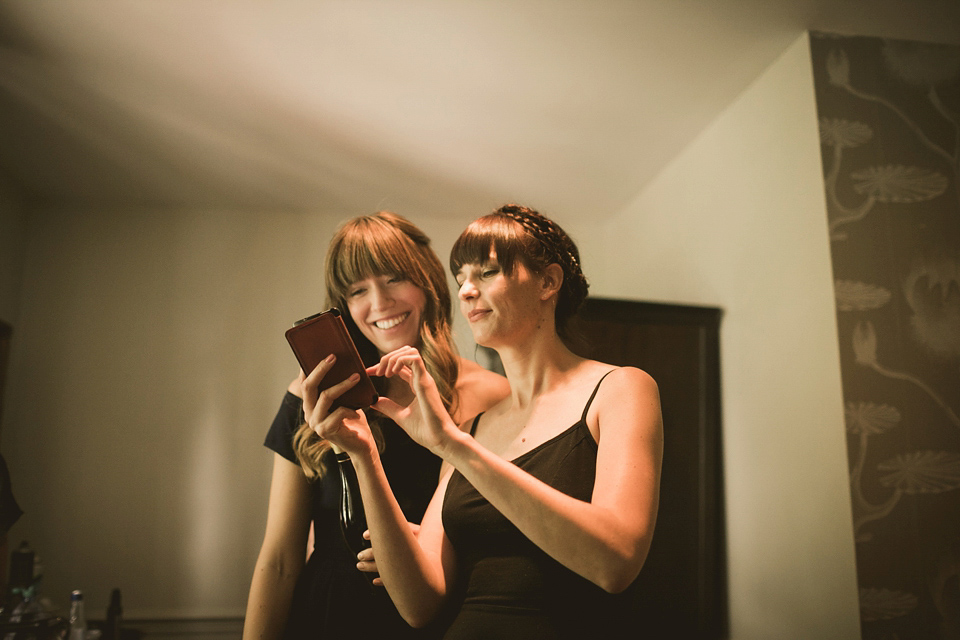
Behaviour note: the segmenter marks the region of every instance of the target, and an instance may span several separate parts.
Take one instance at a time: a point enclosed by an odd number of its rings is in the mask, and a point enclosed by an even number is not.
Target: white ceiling
[[[73,0],[4,0],[0,5],[0,170],[21,192],[28,206],[337,210],[349,215],[381,208],[430,214],[462,209],[477,213],[505,200],[520,200],[559,214],[601,215],[621,209],[806,29],[960,44],[960,0],[474,0],[368,0],[251,2],[238,0]]]

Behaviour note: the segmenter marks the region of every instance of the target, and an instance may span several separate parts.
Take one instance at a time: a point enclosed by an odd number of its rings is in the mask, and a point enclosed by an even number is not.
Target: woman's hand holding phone
[[[327,369],[322,383],[318,381],[321,386],[329,386],[349,378],[352,373],[360,374],[360,379],[358,383],[337,396],[334,401],[334,405],[342,405],[355,409],[365,408],[373,404],[378,396],[372,382],[364,371],[364,365],[339,311],[334,308],[300,320],[285,332],[285,336],[299,363],[303,372],[309,375],[328,355],[335,354],[335,359],[331,367]]]
[[[376,448],[370,428],[362,411],[337,404],[337,399],[354,387],[362,378],[356,372],[346,379],[335,384],[321,389],[324,377],[334,368],[336,356],[331,354],[319,363],[316,368],[305,377],[301,384],[304,415],[307,423],[318,435],[352,456],[368,452]]]

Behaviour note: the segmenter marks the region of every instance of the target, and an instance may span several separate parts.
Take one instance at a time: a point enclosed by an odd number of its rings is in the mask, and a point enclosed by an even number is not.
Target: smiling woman
[[[325,280],[329,305],[350,311],[343,316],[365,362],[372,363],[385,353],[405,344],[420,346],[431,366],[443,380],[439,386],[446,403],[455,403],[453,386],[457,378],[458,360],[454,352],[451,339],[451,299],[442,265],[430,245],[430,239],[408,220],[392,212],[380,212],[374,215],[356,218],[343,225],[331,240],[327,255]],[[419,322],[407,324],[415,330],[405,332],[409,342],[396,342],[395,335],[404,331],[391,332],[390,322],[396,321],[398,312],[410,312]]]
[[[420,314],[425,305],[425,295],[424,290],[400,275],[390,274],[366,278],[355,283],[347,291],[347,306],[351,317],[359,330],[377,349],[382,355],[399,347],[419,343]]]
[[[416,632],[402,620],[383,590],[357,569],[357,557],[341,536],[339,512],[340,480],[330,443],[304,424],[301,409],[301,375],[291,383],[264,444],[275,453],[266,532],[249,594],[243,638],[430,638],[431,631]],[[457,415],[479,412],[508,393],[505,379],[457,356],[451,339],[451,301],[443,268],[422,231],[400,215],[384,212],[347,221],[330,242],[326,265],[327,303],[343,311],[342,317],[367,365],[377,362],[383,354],[403,346],[422,350],[427,368],[438,381],[443,406]],[[370,425],[382,455],[383,466],[406,522],[419,523],[439,479],[441,460],[409,438],[394,422],[381,416],[370,416]],[[404,403],[410,400],[409,387],[398,379],[378,379],[378,393]],[[314,542],[305,565],[304,555],[311,526]]]
[[[449,640],[504,638],[551,640],[591,637],[614,638],[637,632],[630,598],[650,547],[657,515],[663,438],[658,387],[649,374],[630,366],[618,367],[575,355],[562,340],[568,324],[588,293],[575,244],[559,226],[532,209],[508,204],[470,224],[453,246],[450,265],[458,281],[460,303],[477,343],[497,350],[511,385],[511,395],[470,419],[448,413],[424,356],[412,344],[387,354],[367,372],[409,386],[407,402],[388,396],[380,399],[373,408],[397,422],[412,439],[443,459],[453,472],[444,473],[415,536],[406,525],[381,466],[378,446],[366,420],[339,409],[329,411],[330,398],[348,387],[318,392],[318,384],[330,365],[324,362],[303,382],[303,407],[309,427],[351,455],[364,499],[373,548],[358,553],[364,567],[374,560],[398,612],[413,626],[446,625],[443,637]]]

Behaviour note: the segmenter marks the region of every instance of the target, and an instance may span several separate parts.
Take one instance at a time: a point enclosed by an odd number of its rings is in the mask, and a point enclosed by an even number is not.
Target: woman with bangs
[[[532,209],[509,204],[471,223],[454,245],[450,264],[458,282],[460,306],[477,343],[497,350],[510,383],[510,396],[462,423],[447,410],[422,353],[410,345],[389,353],[367,372],[407,383],[416,396],[409,404],[383,398],[373,408],[395,420],[416,441],[443,459],[454,471],[444,475],[415,536],[389,490],[372,433],[362,415],[342,407],[330,412],[330,400],[354,384],[349,380],[319,394],[316,388],[328,365],[321,364],[303,383],[304,411],[311,429],[351,454],[360,481],[373,548],[360,553],[361,565],[375,567],[401,615],[415,627],[429,624],[442,614],[451,616],[445,639],[529,639],[635,637],[643,628],[630,619],[631,590],[650,550],[657,510],[663,433],[657,385],[649,375],[634,367],[617,367],[577,356],[566,345],[567,324],[588,293],[576,246],[560,227]]]
[[[428,638],[437,635],[430,630],[416,631],[402,619],[381,587],[372,585],[369,575],[358,569],[357,558],[344,541],[339,528],[340,481],[330,444],[304,423],[300,387],[305,376],[301,373],[289,386],[264,444],[275,453],[265,535],[250,587],[243,638]],[[430,245],[429,238],[407,219],[388,211],[349,220],[333,235],[324,268],[327,304],[338,308],[366,364],[375,364],[386,354],[406,346],[417,349],[436,384],[437,398],[445,410],[465,420],[509,394],[506,379],[456,355],[451,333],[451,300],[443,267]],[[406,521],[418,525],[439,481],[442,460],[416,443],[390,419],[370,411],[369,424],[392,493]],[[413,401],[411,386],[398,378],[373,378],[380,394],[404,405]]]

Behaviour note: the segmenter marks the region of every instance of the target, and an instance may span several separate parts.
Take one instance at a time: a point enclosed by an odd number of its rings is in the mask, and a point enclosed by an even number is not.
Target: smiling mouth
[[[467,319],[472,322],[477,319],[486,314],[489,311],[485,309],[474,309],[467,314]]]
[[[411,313],[407,312],[390,318],[379,320],[372,323],[376,328],[383,330],[388,330],[402,323]]]

